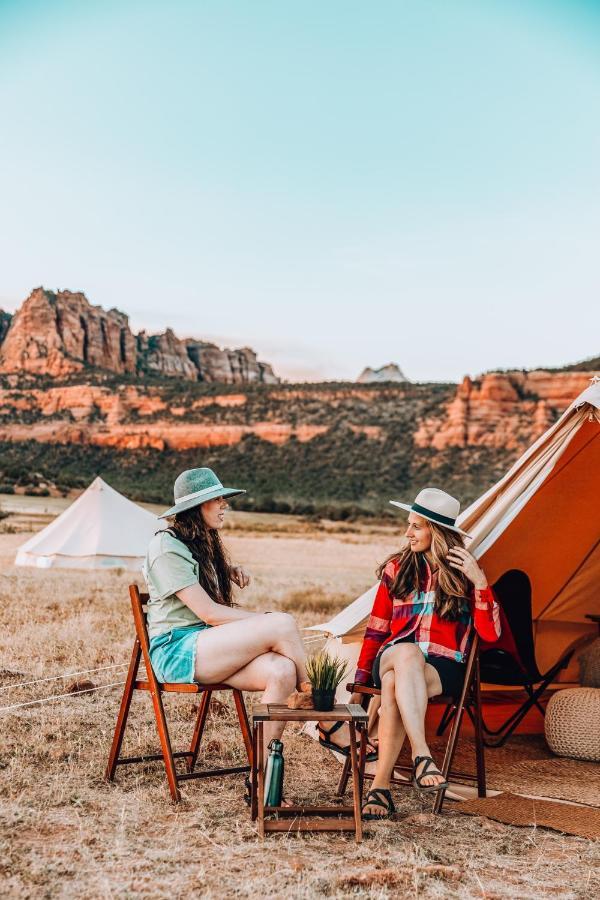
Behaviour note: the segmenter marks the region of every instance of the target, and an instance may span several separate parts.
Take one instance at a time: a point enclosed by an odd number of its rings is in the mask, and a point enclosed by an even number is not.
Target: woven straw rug
[[[600,839],[600,810],[587,807],[583,807],[555,801],[533,799],[510,793],[503,793],[493,797],[471,800],[452,805],[452,811],[470,815],[479,815],[515,826],[541,826],[562,832],[594,840]]]
[[[512,737],[503,748],[486,749],[485,757],[488,789],[565,800],[600,809],[600,764],[554,756],[548,749],[542,736],[524,736]],[[464,771],[474,771],[474,748],[472,739],[466,738],[459,741],[455,758],[454,768]],[[442,759],[445,741],[436,737],[432,747],[436,761]]]

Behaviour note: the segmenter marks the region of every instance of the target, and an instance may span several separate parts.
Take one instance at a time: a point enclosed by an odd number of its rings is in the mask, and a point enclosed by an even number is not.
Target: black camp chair
[[[502,746],[534,705],[545,715],[545,711],[540,702],[542,696],[561,671],[568,666],[574,653],[592,639],[593,635],[584,636],[571,644],[545,673],[540,673],[536,661],[532,617],[531,584],[527,575],[519,570],[509,570],[494,584],[494,590],[508,622],[520,659],[505,650],[492,648],[480,651],[480,677],[482,683],[503,686],[518,686],[523,688],[527,696],[520,706],[495,730],[488,728],[482,716],[485,745],[489,747]],[[437,732],[440,736],[453,717],[453,710],[447,706]]]

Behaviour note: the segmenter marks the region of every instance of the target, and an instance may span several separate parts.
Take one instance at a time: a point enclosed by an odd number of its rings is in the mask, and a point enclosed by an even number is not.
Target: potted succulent
[[[330,654],[323,650],[308,658],[306,665],[307,674],[312,687],[313,706],[315,710],[324,711],[329,711],[333,709],[336,689],[346,674],[348,665],[346,661]]]

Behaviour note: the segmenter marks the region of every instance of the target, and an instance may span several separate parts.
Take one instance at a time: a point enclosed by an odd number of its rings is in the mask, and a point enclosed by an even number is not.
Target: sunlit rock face
[[[439,414],[422,420],[414,435],[414,442],[417,447],[441,450],[451,447],[484,446],[511,450],[521,448],[539,437],[589,384],[593,373],[589,371],[573,371],[553,372],[534,370],[485,374],[473,380],[467,376],[458,387],[455,396]]]
[[[118,374],[145,375],[149,374],[192,381],[278,384],[279,380],[268,363],[258,361],[256,354],[251,348],[223,350],[211,343],[178,338],[170,327],[162,334],[149,335],[142,331],[137,336],[132,333],[127,315],[115,309],[107,311],[89,303],[84,294],[67,291],[52,292],[41,288],[34,289],[14,316],[0,310],[0,372],[49,376],[53,378],[64,378],[91,368]]]
[[[82,370],[87,366],[102,368],[121,374],[136,372],[136,343],[126,315],[115,309],[107,311],[89,303],[84,294],[65,291],[55,293],[37,287],[29,296],[14,316],[0,348],[0,372],[24,372],[60,377]]]

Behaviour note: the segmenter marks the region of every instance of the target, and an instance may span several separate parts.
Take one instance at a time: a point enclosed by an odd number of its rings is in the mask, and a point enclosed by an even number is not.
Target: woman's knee
[[[281,635],[298,634],[298,630],[296,622],[294,618],[291,614],[283,612],[275,612],[269,615],[269,624],[275,632]]]
[[[397,674],[401,674],[409,667],[417,667],[424,668],[425,662],[425,658],[420,648],[415,643],[402,643],[395,646],[392,650],[393,655],[392,659],[394,670]]]
[[[272,653],[268,655],[267,668],[267,682],[271,685],[276,684],[283,687],[289,687],[290,693],[296,685],[297,673],[295,663],[286,657],[276,653]]]

